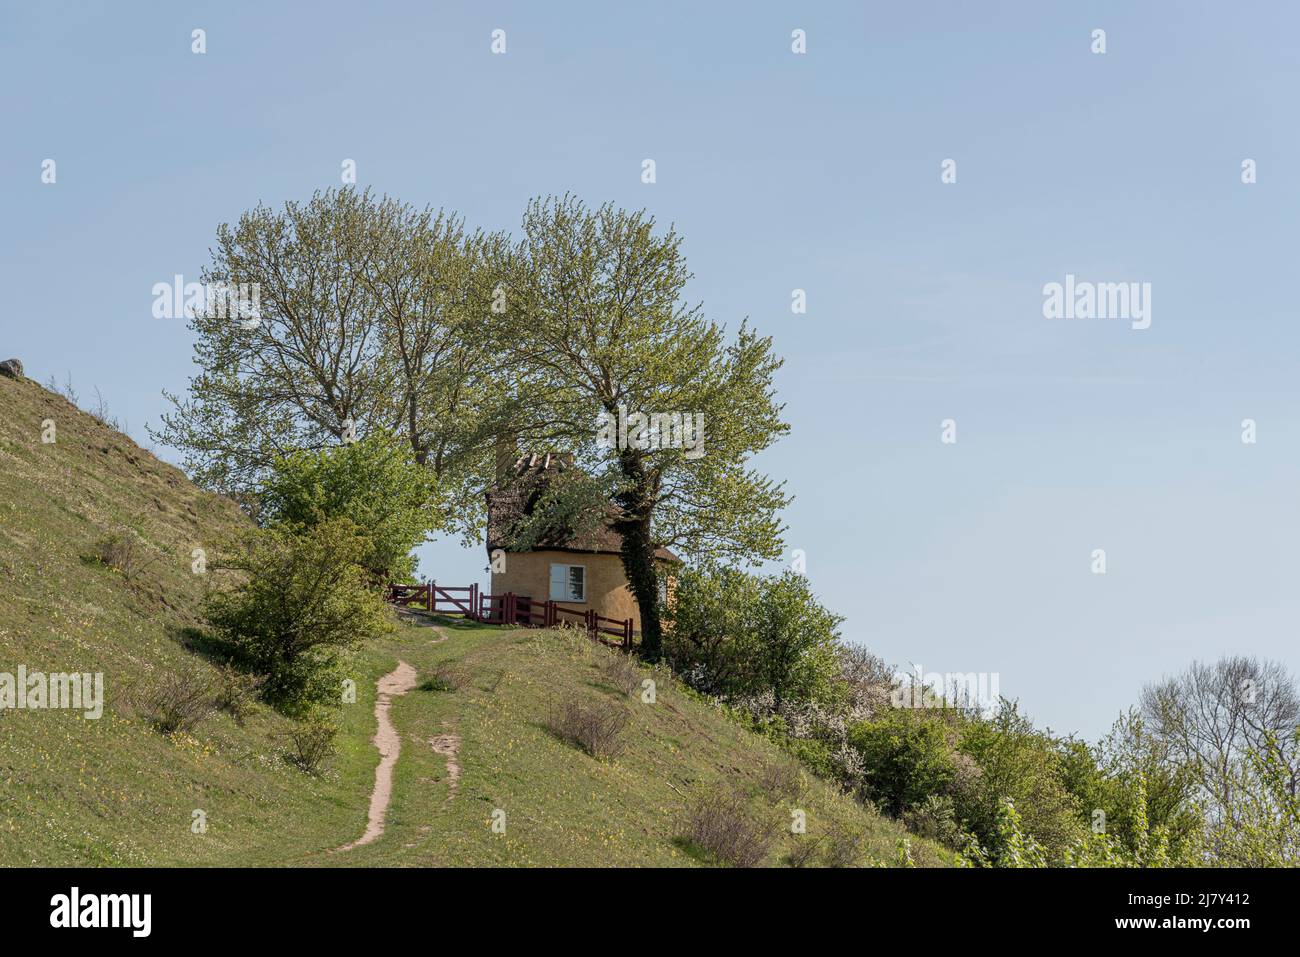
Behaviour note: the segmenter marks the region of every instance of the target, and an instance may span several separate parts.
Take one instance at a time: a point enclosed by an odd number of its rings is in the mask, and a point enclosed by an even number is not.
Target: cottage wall
[[[636,602],[628,586],[620,555],[607,553],[570,552],[546,549],[527,552],[505,553],[505,571],[491,573],[491,594],[496,595],[511,592],[541,601],[549,600],[550,568],[552,563],[586,566],[586,603],[556,602],[559,606],[581,612],[593,609],[599,614],[619,621],[632,617],[634,631],[640,631],[640,621]]]

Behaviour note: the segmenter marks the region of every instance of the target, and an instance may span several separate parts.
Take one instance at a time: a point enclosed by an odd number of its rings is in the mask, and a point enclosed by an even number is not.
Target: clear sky
[[[359,183],[415,203],[449,207],[486,229],[514,229],[528,197],[561,191],[649,210],[684,233],[694,299],[730,327],[749,316],[788,360],[777,381],[793,433],[759,461],[797,496],[786,517],[820,598],[845,617],[844,634],[893,662],[934,671],[991,672],[1040,724],[1097,737],[1149,680],[1229,651],[1271,656],[1300,671],[1296,637],[1300,458],[1296,307],[1298,7],[1281,3],[903,3],[746,4],[230,3],[30,4],[0,3],[0,268],[6,291],[0,357],[19,356],[34,379],[69,375],[84,397],[96,385],[138,440],[190,374],[190,336],[182,322],[153,319],[151,286],[178,273],[197,280],[218,226],[261,200],[274,205],[340,184],[340,163],[355,159]],[[1044,318],[1042,286],[1070,275],[1097,282],[1151,282],[1151,324]],[[450,584],[482,577],[485,555],[446,541],[425,548],[422,571]],[[807,290],[807,314],[791,313],[793,289]],[[1242,444],[1242,419],[1257,421],[1258,442]],[[940,442],[940,422],[955,419],[957,443]],[[791,53],[792,30],[806,30],[807,54]],[[657,183],[640,182],[644,158],[657,161]],[[57,161],[57,182],[41,183],[42,160]],[[195,28],[206,30],[207,54],[190,52]],[[490,52],[492,30],[506,31],[506,54]],[[1242,160],[1256,161],[1258,182],[1242,184]],[[943,160],[956,160],[957,182],[940,182]],[[1106,53],[1091,53],[1093,30],[1106,30]],[[1106,575],[1091,572],[1096,548],[1106,549]]]

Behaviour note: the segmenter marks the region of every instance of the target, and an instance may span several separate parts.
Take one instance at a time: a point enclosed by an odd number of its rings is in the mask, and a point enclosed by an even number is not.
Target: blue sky
[[[0,7],[0,264],[7,293],[0,352],[21,358],[34,378],[69,375],[84,397],[97,386],[138,440],[190,374],[190,337],[182,322],[153,319],[151,285],[204,266],[217,226],[262,200],[274,206],[338,184],[342,160],[356,159],[360,183],[415,203],[453,208],[484,229],[514,229],[529,196],[572,190],[589,201],[643,207],[679,227],[707,314],[732,326],[749,316],[788,360],[777,381],[793,433],[760,459],[797,497],[786,518],[819,596],[845,617],[844,634],[894,662],[942,672],[990,671],[1039,723],[1096,737],[1151,679],[1232,651],[1272,656],[1297,669],[1300,428],[1296,375],[1297,73],[1297,10],[1279,3],[917,3],[911,4],[660,4],[613,9],[600,4],[5,4]],[[1043,318],[1042,286],[1065,278],[1152,283],[1152,324]],[[481,576],[485,555],[446,541],[424,549],[423,571],[456,584]],[[808,313],[791,314],[792,289],[807,290]],[[192,29],[206,29],[208,53],[191,54]],[[1242,419],[1258,422],[1258,443],[1240,442]],[[957,160],[957,183],[940,183],[940,162]],[[957,420],[957,444],[938,441],[945,418]],[[490,32],[506,30],[507,54],[490,53]],[[1091,574],[1094,548],[1107,550],[1107,574]],[[642,159],[657,161],[657,183],[640,182]],[[807,54],[790,52],[793,29],[807,31]],[[1257,161],[1258,183],[1241,183],[1243,159]],[[1091,32],[1105,29],[1107,53],[1091,54]],[[40,182],[45,158],[57,161],[57,183]]]

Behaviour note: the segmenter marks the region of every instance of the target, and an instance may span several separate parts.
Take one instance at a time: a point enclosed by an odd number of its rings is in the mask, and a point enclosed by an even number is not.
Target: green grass
[[[893,860],[904,831],[813,779],[797,799],[778,800],[763,792],[764,769],[789,758],[658,672],[655,705],[606,685],[598,666],[608,651],[572,634],[482,627],[447,621],[437,628],[408,624],[356,657],[357,703],[343,706],[339,753],[320,777],[308,776],[284,760],[287,719],[258,703],[242,726],[224,712],[209,717],[190,734],[162,735],[150,728],[132,706],[132,688],[148,688],[162,674],[188,667],[216,670],[185,637],[197,626],[196,609],[213,576],[192,573],[193,548],[215,553],[219,541],[246,522],[231,502],[199,491],[178,471],[33,382],[0,381],[0,670],[104,672],[108,703],[100,721],[61,711],[0,711],[0,865],[650,866],[710,863],[683,838],[686,805],[714,784],[736,785],[777,837],[766,862],[779,865],[799,840],[816,839],[837,823],[865,834],[864,863]],[[330,850],[362,834],[378,754],[373,746],[375,682],[402,659],[436,690],[414,690],[396,699],[390,714],[403,739],[386,834],[376,843],[340,854]],[[629,714],[623,754],[602,763],[550,733],[546,720],[557,702],[572,698],[615,703]],[[96,560],[97,543],[124,528],[139,540],[140,567],[129,576]],[[459,735],[460,787],[451,794],[446,758],[429,741],[448,733]],[[919,865],[944,863],[951,855],[915,838],[911,853]],[[807,814],[807,837],[788,833],[794,808]],[[57,425],[57,442],[41,443],[42,421]],[[207,833],[192,833],[193,813],[206,814]],[[505,834],[489,827],[497,809],[505,812]],[[455,681],[439,679],[439,666],[451,668]]]
[[[773,764],[793,761],[776,747],[733,723],[660,670],[642,669],[656,684],[656,703],[642,703],[640,692],[627,695],[606,683],[600,669],[601,660],[616,653],[571,632],[493,628],[441,620],[441,628],[405,627],[375,651],[409,662],[425,680],[446,664],[469,679],[454,691],[415,690],[395,700],[391,716],[404,737],[386,835],[379,841],[343,855],[316,855],[304,863],[337,865],[578,866],[664,866],[712,863],[682,838],[687,805],[712,785],[738,786],[748,797],[752,814],[767,822],[777,836],[766,863],[782,864],[798,840],[818,839],[836,824],[864,834],[863,863],[892,862],[905,832],[897,823],[877,816],[806,773],[803,795],[781,801],[764,792],[765,770]],[[549,731],[546,719],[557,703],[571,697],[612,702],[627,709],[626,748],[615,760],[602,763]],[[456,795],[450,799],[444,760],[427,745],[430,738],[446,733],[459,734],[461,774]],[[929,843],[912,837],[912,856],[919,866],[947,863],[951,855]],[[789,832],[792,809],[806,813],[807,834],[799,838]],[[505,833],[494,833],[490,825],[494,810],[505,812]],[[436,629],[448,637],[438,644],[429,635]]]

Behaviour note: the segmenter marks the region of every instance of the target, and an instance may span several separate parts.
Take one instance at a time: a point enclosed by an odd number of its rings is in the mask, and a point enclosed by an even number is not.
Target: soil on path
[[[399,661],[397,667],[378,681],[375,711],[378,728],[373,740],[382,757],[375,773],[375,782],[371,797],[367,828],[359,839],[337,849],[344,851],[376,841],[384,832],[386,814],[391,797],[393,770],[400,752],[400,738],[389,717],[393,697],[405,694],[416,685],[416,670],[404,661]]]

